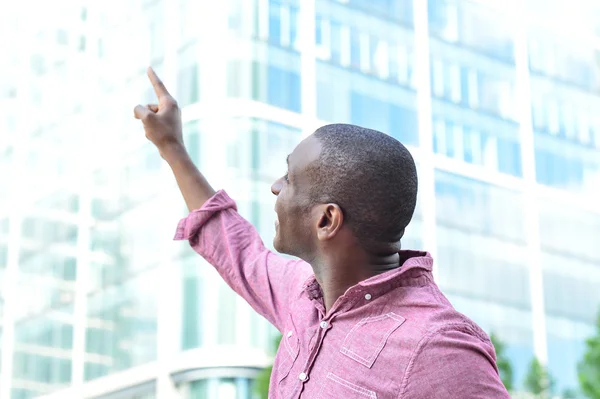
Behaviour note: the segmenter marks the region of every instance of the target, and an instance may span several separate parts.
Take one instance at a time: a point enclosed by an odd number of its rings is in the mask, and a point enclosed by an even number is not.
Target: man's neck
[[[369,256],[363,253],[352,253],[353,251],[349,251],[342,254],[316,257],[311,263],[317,280],[323,292],[324,305],[327,313],[331,310],[339,297],[343,296],[349,288],[371,277],[399,267],[399,254],[394,254],[386,256]]]

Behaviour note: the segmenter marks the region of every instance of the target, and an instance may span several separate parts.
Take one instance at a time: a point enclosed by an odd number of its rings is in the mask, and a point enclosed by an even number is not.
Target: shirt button
[[[306,381],[307,377],[308,377],[306,373],[303,372],[299,374],[298,378],[302,381]]]
[[[290,330],[287,334],[287,336],[288,338],[292,336],[293,335],[293,331]]]
[[[372,298],[371,294],[366,294],[365,297],[366,300],[370,300]]]
[[[328,323],[327,321],[323,321],[320,323],[320,327],[323,329],[326,329],[328,327]]]

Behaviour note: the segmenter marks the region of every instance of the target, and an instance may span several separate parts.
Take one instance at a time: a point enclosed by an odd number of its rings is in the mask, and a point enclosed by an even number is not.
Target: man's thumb
[[[152,111],[146,107],[141,105],[137,105],[134,109],[134,115],[136,119],[144,120]]]

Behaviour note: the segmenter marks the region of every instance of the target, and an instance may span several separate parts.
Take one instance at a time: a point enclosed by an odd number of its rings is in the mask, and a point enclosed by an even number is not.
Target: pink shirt
[[[276,357],[271,378],[270,398],[322,398],[349,399],[358,398],[463,399],[478,398],[483,399],[510,398],[498,375],[493,347],[487,335],[473,322],[455,310],[432,280],[432,258],[425,252],[401,251],[401,267],[365,280],[347,290],[326,316],[321,292],[310,265],[302,261],[283,258],[267,249],[253,226],[238,214],[233,200],[223,191],[219,192],[200,209],[194,211],[178,225],[175,239],[188,239],[193,248],[216,268],[225,281],[255,309],[282,332],[283,338]]]

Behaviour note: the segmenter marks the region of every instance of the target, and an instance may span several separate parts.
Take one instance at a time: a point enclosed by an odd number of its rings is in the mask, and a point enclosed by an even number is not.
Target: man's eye
[[[284,180],[287,182],[289,182],[289,176],[287,172],[284,176]]]

